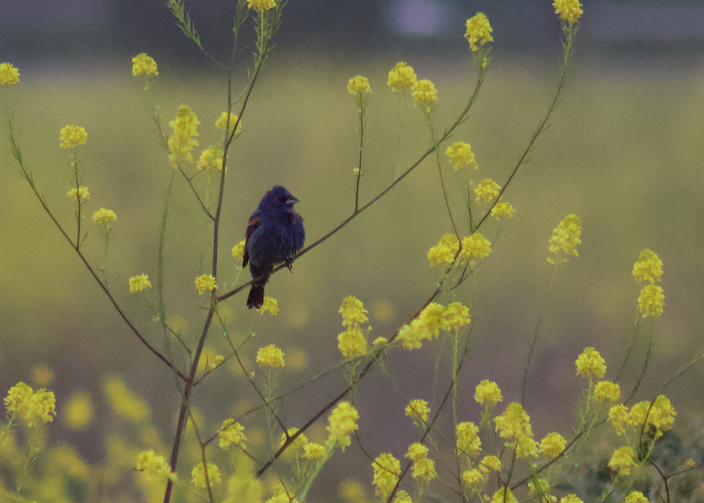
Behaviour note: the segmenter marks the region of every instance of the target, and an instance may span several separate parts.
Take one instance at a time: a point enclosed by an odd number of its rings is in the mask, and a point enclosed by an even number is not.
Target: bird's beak
[[[300,201],[296,198],[297,197],[291,196],[286,202],[287,205],[292,205]]]

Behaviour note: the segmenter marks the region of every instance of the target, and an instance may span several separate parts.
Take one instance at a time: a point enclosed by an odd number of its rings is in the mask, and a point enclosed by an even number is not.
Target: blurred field
[[[637,399],[649,399],[672,373],[703,349],[702,181],[704,88],[700,71],[658,76],[630,73],[591,60],[573,67],[564,96],[550,127],[504,197],[518,210],[474,279],[456,292],[457,300],[473,304],[473,351],[463,372],[463,420],[477,414],[469,395],[481,379],[494,379],[504,391],[504,403],[519,399],[523,366],[552,271],[545,259],[551,230],[570,212],[582,216],[583,232],[579,258],[562,267],[544,318],[538,349],[530,375],[526,406],[538,438],[552,430],[570,431],[583,383],[575,376],[574,361],[584,346],[596,346],[614,371],[629,337],[638,291],[630,271],[641,249],[652,248],[664,262],[665,315],[656,323],[656,354]],[[265,190],[282,183],[301,201],[297,208],[305,219],[308,242],[318,239],[351,213],[358,142],[355,104],[346,89],[347,78],[365,74],[372,86],[367,119],[361,201],[370,200],[429,146],[421,111],[409,107],[400,112],[398,100],[386,87],[386,74],[398,59],[386,57],[345,64],[322,58],[283,56],[271,61],[243,119],[245,130],[230,158],[221,253],[221,293],[231,289],[239,272],[229,250],[243,237],[247,219]],[[153,405],[156,422],[168,433],[179,401],[171,375],[128,331],[19,177],[5,141],[1,146],[0,245],[0,390],[29,379],[32,366],[43,362],[55,371],[58,417],[50,432],[75,444],[93,462],[104,455],[99,439],[109,423],[105,406],[99,404],[95,424],[84,433],[69,432],[61,423],[61,405],[75,390],[89,391],[100,404],[100,376],[117,372]],[[141,81],[131,81],[129,61],[99,71],[57,74],[38,68],[22,69],[22,85],[3,93],[11,100],[20,141],[40,189],[61,222],[71,230],[74,209],[66,195],[71,187],[67,153],[58,147],[58,131],[66,124],[83,125],[89,139],[78,160],[91,195],[86,216],[103,206],[118,213],[107,258],[94,229],[85,247],[94,264],[104,266],[117,299],[142,331],[159,344],[159,329],[139,296],[129,294],[127,278],[144,272],[155,278],[157,235],[171,168],[150,119]],[[256,328],[258,336],[244,353],[271,343],[304,351],[309,365],[304,370],[286,369],[281,382],[300,382],[338,362],[339,304],[346,295],[356,295],[371,312],[388,304],[391,310],[371,319],[373,337],[392,335],[433,292],[442,270],[429,267],[425,253],[450,228],[435,166],[428,160],[394,190],[338,234],[294,263],[294,274],[283,271],[273,277],[266,293],[279,299],[280,315],[263,319],[246,309],[244,294],[227,301],[229,333],[237,339]],[[545,111],[554,86],[556,67],[542,60],[501,60],[497,54],[476,107],[452,140],[471,142],[480,168],[471,179],[493,178],[502,185]],[[359,396],[363,437],[380,452],[402,453],[417,432],[401,416],[408,399],[423,397],[437,405],[447,383],[446,371],[438,380],[416,371],[420,364],[432,370],[436,353],[430,344],[421,351],[391,354],[387,366],[402,387],[402,397],[378,371],[362,383]],[[192,282],[208,268],[209,247],[205,219],[183,180],[177,177],[170,204],[166,263],[170,314],[184,319],[186,340],[196,341],[205,314]],[[181,103],[189,104],[200,119],[201,148],[220,140],[214,121],[225,108],[225,79],[222,75],[188,73],[164,66],[153,94],[166,129]],[[450,123],[473,87],[473,72],[465,61],[423,59],[411,62],[420,78],[431,78],[439,91],[437,130]],[[249,387],[224,371],[204,385],[195,402],[215,426],[234,410],[257,402]],[[294,426],[346,385],[340,371],[296,393],[280,409]],[[679,414],[675,426],[691,432],[701,412],[698,390],[703,371],[696,366],[666,390]],[[466,176],[443,165],[457,224],[466,225],[462,197]],[[636,375],[646,341],[638,341],[630,376]],[[227,346],[214,328],[210,345],[221,354]],[[332,480],[346,476],[339,465],[324,474]],[[491,221],[482,232],[492,238],[498,227]],[[371,476],[367,467],[357,477],[366,483]],[[353,447],[350,459],[367,463]]]

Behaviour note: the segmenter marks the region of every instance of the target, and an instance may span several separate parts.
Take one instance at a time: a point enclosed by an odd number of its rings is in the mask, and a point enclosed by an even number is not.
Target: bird
[[[277,185],[267,192],[261,200],[257,208],[251,216],[245,234],[245,243],[243,257],[243,269],[249,262],[251,275],[253,280],[247,301],[248,308],[262,308],[264,297],[264,288],[275,265],[285,263],[291,272],[293,259],[299,250],[303,247],[305,239],[305,232],[302,217],[294,210],[294,206],[299,200],[295,197],[284,187]]]

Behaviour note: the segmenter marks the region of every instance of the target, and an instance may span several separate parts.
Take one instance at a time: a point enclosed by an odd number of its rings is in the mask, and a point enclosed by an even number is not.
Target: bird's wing
[[[254,214],[250,218],[248,224],[245,235],[245,244],[243,258],[243,268],[247,265],[249,261],[249,240],[253,233],[259,226],[261,222],[261,216]]]

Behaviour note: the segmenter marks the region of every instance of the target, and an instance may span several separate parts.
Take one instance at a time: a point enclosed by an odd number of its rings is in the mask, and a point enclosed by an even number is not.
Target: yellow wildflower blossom
[[[191,473],[192,479],[192,484],[197,487],[207,487],[206,482],[206,471],[202,462],[193,468]],[[222,478],[218,467],[211,463],[207,463],[207,475],[209,486],[211,487],[221,482]]]
[[[555,13],[558,14],[560,19],[566,21],[570,24],[576,23],[583,14],[582,5],[578,0],[554,0],[553,5],[555,9]]]
[[[20,82],[20,78],[19,80],[20,74],[17,68],[10,63],[5,62],[0,64],[0,85],[14,85]]]
[[[260,367],[270,367],[275,368],[285,366],[284,353],[281,349],[274,345],[271,344],[258,350],[256,360]]]
[[[547,259],[549,263],[558,265],[567,261],[570,256],[578,257],[578,253],[576,248],[581,242],[581,221],[579,216],[572,214],[564,218],[561,222],[558,227],[554,229],[553,234],[549,241],[549,251],[557,255],[556,259],[550,258]]]
[[[658,318],[663,314],[664,300],[664,295],[662,287],[652,284],[648,284],[641,291],[638,300],[638,305],[643,318],[650,317]]]
[[[59,146],[63,149],[77,147],[75,146],[85,144],[87,140],[87,132],[83,127],[72,125],[68,125],[60,130],[60,142]]]
[[[387,85],[392,86],[392,91],[411,92],[417,81],[417,77],[413,68],[409,66],[404,62],[398,62],[388,75]]]
[[[587,377],[591,374],[593,374],[600,379],[604,376],[606,369],[605,361],[594,347],[586,347],[575,362],[577,369],[577,375],[583,377]]]
[[[138,292],[148,288],[152,288],[152,285],[148,278],[146,274],[136,276],[129,278],[129,288],[131,293]]]
[[[425,107],[426,111],[430,112],[431,108],[431,105],[438,101],[437,93],[438,93],[433,83],[429,80],[425,79],[426,80],[418,80],[413,88],[412,95],[416,104]]]
[[[488,18],[484,13],[479,12],[472,18],[467,20],[466,25],[466,32],[465,37],[468,41],[473,52],[477,51],[488,42],[493,42],[494,40],[491,34],[493,30],[490,25]]]
[[[207,290],[211,290],[217,289],[215,277],[209,274],[207,275],[202,275],[196,278],[195,282],[195,286],[199,294],[203,294]]]
[[[349,93],[353,95],[364,93],[371,93],[370,85],[368,79],[362,76],[357,76],[349,79],[347,88]]]
[[[446,154],[450,159],[454,166],[454,169],[457,170],[465,166],[473,165],[475,170],[479,168],[476,162],[475,156],[471,149],[471,146],[465,142],[456,142],[446,149]]]
[[[451,264],[454,262],[454,258],[459,248],[459,242],[456,236],[448,233],[443,236],[437,245],[431,248],[428,252],[428,258],[431,264],[431,266],[437,264]]]
[[[132,59],[133,66],[132,71],[133,76],[139,76],[143,75],[148,76],[152,75],[157,77],[159,74],[155,60],[149,56],[145,53],[141,53],[136,56]]]

